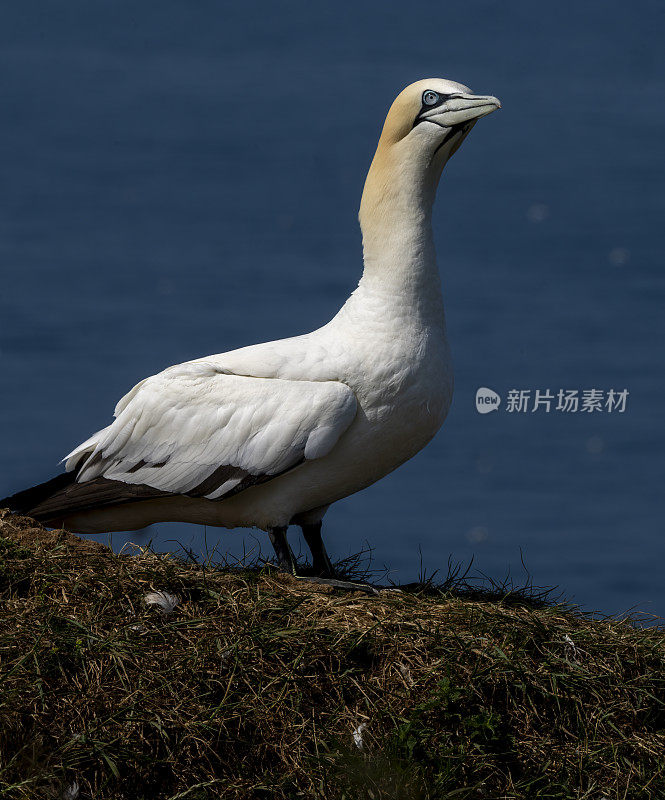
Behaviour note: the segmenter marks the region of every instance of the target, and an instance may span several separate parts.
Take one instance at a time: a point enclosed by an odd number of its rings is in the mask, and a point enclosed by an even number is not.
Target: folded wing
[[[104,480],[126,484],[131,496],[141,487],[141,495],[172,493],[219,500],[281,474],[306,460],[320,458],[328,454],[356,416],[356,398],[348,386],[336,381],[297,381],[230,374],[210,363],[198,361],[173,367],[140,383],[117,404],[115,421],[74,450],[66,459],[66,470],[76,472],[76,483]]]

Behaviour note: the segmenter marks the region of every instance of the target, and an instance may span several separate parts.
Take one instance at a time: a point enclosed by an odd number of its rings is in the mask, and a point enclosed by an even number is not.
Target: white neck
[[[443,305],[440,280],[436,260],[431,221],[436,188],[443,164],[438,169],[428,163],[421,152],[380,141],[365,184],[359,216],[363,238],[364,268],[360,288],[395,300],[409,313],[433,323],[438,320],[443,325]]]

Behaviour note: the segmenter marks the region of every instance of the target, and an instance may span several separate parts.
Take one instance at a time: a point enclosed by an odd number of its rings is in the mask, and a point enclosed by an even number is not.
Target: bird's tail
[[[126,483],[101,477],[79,483],[76,479],[77,472],[76,468],[48,481],[25,490],[0,501],[0,508],[8,507],[13,512],[27,515],[49,526],[60,527],[73,515],[140,501],[174,496],[171,492],[162,491],[146,485]]]
[[[76,481],[76,473],[72,471],[61,474],[47,481],[0,500],[0,508],[8,508],[13,512],[30,516],[40,521],[46,522],[53,517],[52,509],[48,511],[49,501]]]

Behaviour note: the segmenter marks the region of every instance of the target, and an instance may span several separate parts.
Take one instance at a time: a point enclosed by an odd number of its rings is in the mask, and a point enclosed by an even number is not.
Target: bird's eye
[[[428,90],[423,93],[422,101],[424,105],[431,106],[435,105],[439,101],[440,97],[438,93],[432,90]]]

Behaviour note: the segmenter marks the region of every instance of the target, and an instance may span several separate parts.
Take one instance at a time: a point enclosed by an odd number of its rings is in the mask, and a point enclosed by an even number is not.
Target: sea
[[[362,268],[357,212],[363,183],[388,106],[405,85],[423,77],[444,76],[501,99],[504,109],[480,120],[443,175],[433,217],[456,377],[454,404],[442,430],[423,452],[377,484],[332,506],[325,520],[324,537],[335,560],[362,552],[395,583],[446,575],[450,564],[473,580],[517,586],[554,587],[557,595],[599,615],[638,613],[652,625],[665,615],[665,399],[664,338],[665,13],[656,1],[590,0],[580,3],[479,0],[398,4],[361,0],[350,4],[283,2],[24,0],[0,9],[0,267],[2,278],[0,325],[0,490],[7,495],[59,473],[62,456],[110,420],[115,403],[135,382],[172,364],[243,345],[307,332],[329,321],[356,285]],[[205,557],[271,554],[265,533],[160,523],[140,532],[98,537],[119,549],[129,542]],[[292,544],[304,556],[304,545],[294,529]]]

